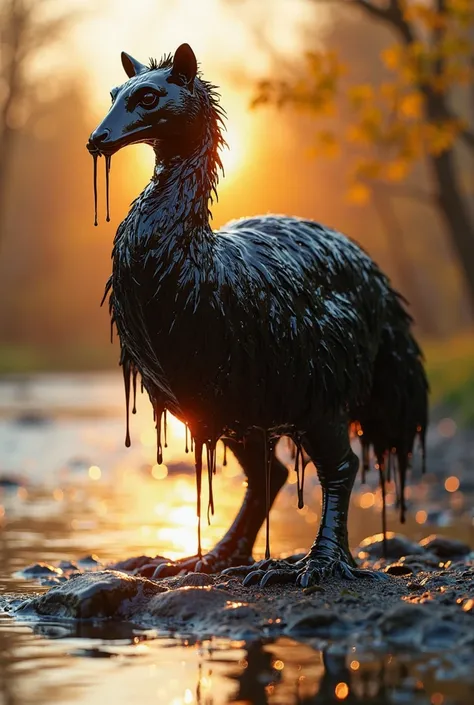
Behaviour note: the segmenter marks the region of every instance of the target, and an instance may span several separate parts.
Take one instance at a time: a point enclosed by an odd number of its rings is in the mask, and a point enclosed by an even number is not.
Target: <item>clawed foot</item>
[[[231,551],[217,547],[201,557],[197,556],[198,555],[175,561],[164,562],[158,565],[151,578],[155,580],[187,573],[192,572],[211,574],[217,574],[228,568],[239,566],[252,567],[254,561],[250,554],[246,554],[239,551]]]
[[[335,577],[351,580],[358,578],[363,578],[375,580],[384,580],[388,578],[385,574],[375,571],[361,569],[356,566],[352,557],[349,553],[338,547],[331,549],[320,546],[312,548],[309,554],[302,559],[295,562],[290,559],[286,560],[274,560],[270,559],[259,562],[250,567],[246,566],[225,570],[223,574],[243,578],[243,586],[250,586],[257,585],[262,588],[268,586],[279,584],[294,584],[303,588],[319,584],[325,580]]]

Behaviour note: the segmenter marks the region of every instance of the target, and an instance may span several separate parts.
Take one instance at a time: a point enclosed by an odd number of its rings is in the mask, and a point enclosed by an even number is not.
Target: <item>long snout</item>
[[[121,105],[114,104],[101,122],[91,134],[87,144],[87,148],[91,154],[102,155],[111,155],[129,142],[128,134],[130,130],[130,126],[124,123],[123,110]]]
[[[110,130],[99,125],[90,135],[89,140],[87,144],[87,148],[91,154],[102,154],[107,153],[107,145],[110,141]]]

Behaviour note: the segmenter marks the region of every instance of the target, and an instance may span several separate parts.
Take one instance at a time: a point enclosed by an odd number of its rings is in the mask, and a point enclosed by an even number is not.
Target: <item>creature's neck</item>
[[[173,238],[177,245],[184,246],[193,242],[211,241],[214,236],[209,222],[211,217],[209,206],[217,179],[217,169],[220,164],[215,137],[208,127],[198,141],[174,149],[169,153],[163,152],[163,145],[157,144],[155,148],[156,164],[150,194],[151,215],[154,221],[154,229],[160,238]]]

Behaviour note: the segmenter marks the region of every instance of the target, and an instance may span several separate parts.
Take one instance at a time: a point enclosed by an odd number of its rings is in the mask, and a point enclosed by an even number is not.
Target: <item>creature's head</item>
[[[173,58],[166,58],[159,64],[153,61],[149,66],[145,66],[127,54],[122,52],[122,64],[128,77],[125,83],[111,91],[112,105],[108,113],[91,135],[87,147],[94,156],[102,154],[109,156],[125,146],[140,142],[154,143],[159,141],[183,144],[197,136],[202,130],[202,116],[199,109],[198,87],[196,86],[197,62],[193,51],[188,44],[182,44],[177,50]]]

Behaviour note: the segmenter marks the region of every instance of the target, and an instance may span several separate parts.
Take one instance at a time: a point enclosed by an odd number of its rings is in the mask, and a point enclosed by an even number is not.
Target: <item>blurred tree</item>
[[[474,116],[472,112],[472,85],[474,77],[474,3],[469,0],[334,0],[307,0],[311,2],[359,10],[366,16],[386,26],[396,36],[396,43],[381,50],[381,61],[385,67],[385,79],[376,82],[371,74],[364,83],[347,84],[351,74],[335,51],[308,52],[305,73],[292,81],[270,79],[260,82],[254,105],[269,103],[279,106],[289,105],[316,113],[319,121],[329,118],[317,134],[315,152],[329,157],[336,156],[341,150],[341,137],[333,127],[332,119],[344,100],[343,111],[350,111],[351,119],[344,136],[352,156],[348,182],[348,197],[354,202],[364,204],[372,197],[376,185],[390,186],[390,194],[425,201],[437,208],[447,228],[463,272],[473,311],[474,307],[474,218],[468,202],[469,176],[464,168],[474,155]],[[423,159],[428,167],[432,192],[428,193],[418,187],[418,176],[414,169]],[[407,177],[414,172],[416,181],[410,184]],[[459,145],[464,145],[464,154],[455,153]]]
[[[36,101],[38,89],[44,88],[44,84],[38,83],[32,71],[33,63],[45,49],[50,47],[61,35],[71,19],[71,12],[59,15],[51,10],[51,0],[0,0],[0,243],[1,241],[3,219],[6,207],[7,190],[14,151],[15,140],[26,122]]]

